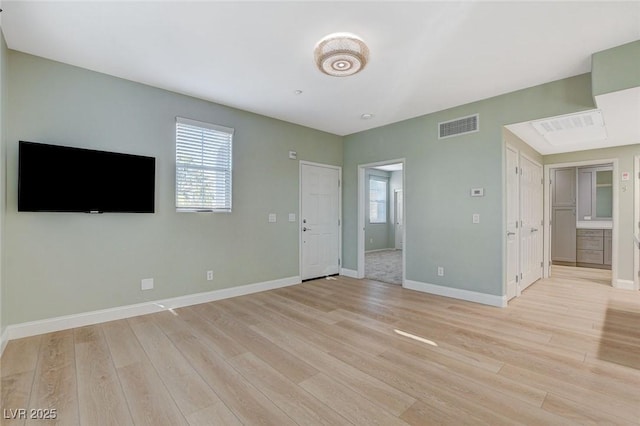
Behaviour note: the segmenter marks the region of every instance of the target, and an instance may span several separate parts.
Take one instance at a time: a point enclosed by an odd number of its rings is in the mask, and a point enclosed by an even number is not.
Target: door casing
[[[551,234],[552,230],[550,224],[552,204],[551,201],[551,170],[558,168],[590,166],[613,163],[613,183],[612,236],[612,264],[611,285],[617,288],[618,274],[618,234],[619,212],[619,163],[618,159],[604,159],[590,160],[584,161],[548,164],[544,166],[544,244],[543,277],[546,278],[550,277],[551,267]]]
[[[505,154],[505,171],[506,175],[505,180],[505,216],[506,220],[505,243],[505,292],[507,300],[519,296],[521,292],[519,286],[520,262],[519,251],[520,253],[520,228],[518,224],[520,217],[520,202],[519,185],[520,181],[519,174],[519,165],[520,151],[507,143]],[[515,170],[511,169],[507,158],[509,150],[515,155]],[[509,220],[510,202],[515,212],[515,221],[512,225]],[[515,194],[509,193],[509,175],[514,180]],[[509,252],[509,245],[511,241],[513,253]],[[514,262],[513,266],[508,262]]]
[[[634,282],[635,290],[640,290],[640,155],[636,155],[634,163],[634,175],[632,180],[630,182],[635,182],[634,201],[634,206],[635,216],[634,225],[635,229],[634,242]]]
[[[406,217],[406,161],[403,157],[399,159],[390,160],[358,165],[358,222],[357,245],[357,265],[356,278],[364,278],[365,274],[365,186],[365,172],[367,168],[392,164],[402,163],[403,167],[402,181],[403,197],[403,207],[402,211],[403,215],[402,224],[403,222],[402,238],[403,242],[402,261],[402,284],[404,288],[406,277],[406,253],[407,249],[406,238],[406,230],[407,226]]]

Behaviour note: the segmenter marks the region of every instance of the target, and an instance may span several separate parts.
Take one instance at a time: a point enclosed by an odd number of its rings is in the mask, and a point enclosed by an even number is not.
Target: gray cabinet
[[[553,187],[552,193],[553,197],[552,202],[552,206],[557,207],[562,207],[575,206],[576,198],[576,170],[573,166],[569,168],[555,169],[552,179]]]
[[[592,197],[593,187],[595,186],[594,177],[592,169],[578,169],[578,204],[577,208],[578,214],[578,220],[583,221],[588,221],[594,219],[592,209]]]
[[[611,231],[599,229],[577,229],[577,239],[576,243],[577,249],[577,262],[578,266],[583,266],[607,269],[611,268]]]
[[[553,228],[552,237],[552,261],[574,263],[576,262],[576,226],[575,207],[555,207],[553,210],[552,224]]]
[[[567,264],[574,265],[576,261],[576,210],[575,206],[576,200],[576,167],[554,169],[552,177],[552,237],[551,258],[554,263],[559,264]]]
[[[607,165],[603,166],[580,168],[578,170],[578,187],[577,208],[579,221],[606,220],[611,220],[612,214],[613,195],[612,190],[613,179],[612,170],[612,166]]]
[[[604,264],[609,266],[610,267],[612,263],[612,237],[611,230],[604,230]]]

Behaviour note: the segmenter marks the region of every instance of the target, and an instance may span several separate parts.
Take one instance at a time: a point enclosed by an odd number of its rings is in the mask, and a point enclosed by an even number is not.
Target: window
[[[387,223],[387,212],[388,192],[387,188],[388,184],[387,179],[374,177],[373,176],[369,178],[369,201],[370,207],[369,223]]]
[[[234,129],[177,117],[176,122],[176,205],[177,211],[197,211],[230,212],[232,200],[232,142]]]

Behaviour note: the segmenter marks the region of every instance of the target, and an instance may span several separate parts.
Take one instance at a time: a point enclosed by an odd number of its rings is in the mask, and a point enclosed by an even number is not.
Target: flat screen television
[[[124,213],[154,213],[155,195],[155,158],[151,157],[21,141],[19,147],[18,212],[70,212],[103,213],[115,212]]]

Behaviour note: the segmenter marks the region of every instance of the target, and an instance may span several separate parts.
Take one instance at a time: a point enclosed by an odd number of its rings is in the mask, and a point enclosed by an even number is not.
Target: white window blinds
[[[176,122],[176,207],[178,211],[209,211],[230,212],[232,204],[232,142],[234,129],[177,117]]]
[[[387,192],[388,194],[387,185],[387,180],[380,178],[370,177],[369,183],[370,215],[370,223],[387,223],[387,207],[388,201]]]

